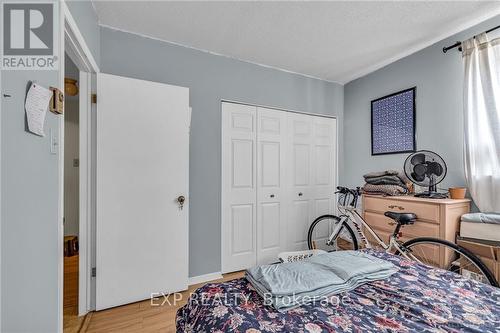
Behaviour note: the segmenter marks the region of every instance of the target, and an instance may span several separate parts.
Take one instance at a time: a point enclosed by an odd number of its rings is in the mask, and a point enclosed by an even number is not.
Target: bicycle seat
[[[416,221],[417,217],[414,213],[400,213],[388,211],[384,213],[384,215],[394,220],[399,224],[404,225],[412,224]]]

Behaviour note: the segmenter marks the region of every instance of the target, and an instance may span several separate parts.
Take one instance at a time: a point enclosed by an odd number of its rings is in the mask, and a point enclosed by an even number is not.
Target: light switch
[[[58,141],[57,135],[54,132],[54,130],[50,129],[50,153],[55,155],[56,154],[57,154],[59,142]]]

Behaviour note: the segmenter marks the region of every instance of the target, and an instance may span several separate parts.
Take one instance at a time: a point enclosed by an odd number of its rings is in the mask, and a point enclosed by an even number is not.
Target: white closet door
[[[286,112],[258,107],[257,112],[257,227],[257,261],[258,265],[276,262],[278,254],[286,249],[286,218],[286,193],[284,170],[286,169],[285,162],[287,116]]]
[[[222,263],[222,272],[229,272],[245,269],[254,265],[275,262],[279,253],[283,251],[301,250],[307,248],[307,233],[310,225],[317,216],[335,212],[334,194],[336,183],[336,123],[335,119],[295,113],[231,103],[222,103],[222,110]],[[327,229],[320,231],[325,237],[329,234]]]
[[[321,215],[335,213],[334,193],[336,184],[336,119],[298,114],[289,114],[288,126],[289,134],[288,152],[289,170],[288,180],[289,184],[289,212],[287,224],[288,230],[287,250],[300,250],[307,249],[307,234],[310,225],[315,218]],[[324,236],[328,237],[328,229],[318,231]]]
[[[222,272],[230,272],[248,268],[256,265],[256,137],[256,107],[231,103],[222,103],[222,205]]]
[[[310,200],[314,198],[311,180],[312,168],[314,165],[312,150],[313,138],[313,116],[291,113],[288,116],[288,163],[287,167],[288,173],[288,185],[289,202],[287,225],[287,250],[302,250],[307,248],[307,233],[311,220],[312,214]]]
[[[319,216],[326,214],[335,214],[335,197],[334,193],[336,185],[336,120],[331,118],[320,117],[314,116],[313,122],[312,167],[312,186],[311,197],[312,211],[313,215],[310,222]],[[315,239],[320,240],[322,236],[326,240],[329,234],[328,226],[324,225],[322,229],[316,229]]]

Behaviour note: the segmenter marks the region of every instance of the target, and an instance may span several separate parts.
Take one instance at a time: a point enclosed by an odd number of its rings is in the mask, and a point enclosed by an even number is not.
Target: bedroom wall
[[[33,80],[46,87],[59,85],[59,71],[39,71],[21,70],[19,71],[1,71],[0,78],[1,83],[0,144],[1,165],[0,169],[1,183],[0,199],[1,205],[1,233],[0,237],[1,273],[0,332],[31,332],[50,333],[57,332],[59,326],[58,315],[62,308],[59,286],[58,266],[62,254],[58,252],[59,239],[58,230],[59,189],[58,166],[59,155],[50,154],[50,130],[60,139],[59,129],[61,117],[48,112],[45,121],[45,137],[39,137],[26,132],[24,104],[28,81]],[[95,13],[89,1],[79,3],[69,3],[68,6],[83,33],[91,51],[95,57],[99,57],[99,30]],[[10,94],[11,98],[4,98],[3,93]]]
[[[101,27],[101,71],[106,73],[166,83],[190,88],[190,104],[192,108],[192,120],[190,148],[190,180],[189,273],[190,277],[221,271],[220,186],[221,180],[221,141],[220,101],[225,99],[321,114],[334,115],[339,116],[339,128],[342,128],[343,87],[340,85],[285,72],[203,52],[132,34]]]
[[[457,41],[461,41],[500,24],[500,15],[446,39],[363,77],[346,84],[344,90],[345,95],[344,122],[344,170],[341,176],[341,183],[350,186],[361,186],[363,182],[362,175],[368,172],[390,169],[402,169],[404,160],[408,154],[400,154],[377,156],[371,156],[370,120],[371,112],[369,101],[406,88],[417,86],[416,106],[416,137],[417,149],[426,149],[434,151],[441,155],[448,165],[448,173],[444,181],[438,186],[446,189],[451,186],[465,186],[463,159],[463,90],[463,74],[461,54],[455,49],[444,54],[441,49]]]
[[[59,137],[59,117],[48,111],[45,123],[45,137],[38,137],[25,131],[24,99],[28,81],[35,80],[42,86],[58,86],[58,71],[2,71],[2,93],[11,94],[11,98],[2,97],[1,116],[1,231],[1,265],[1,301],[2,321],[1,332],[57,332],[58,296],[58,206],[58,156],[50,153],[50,130]]]

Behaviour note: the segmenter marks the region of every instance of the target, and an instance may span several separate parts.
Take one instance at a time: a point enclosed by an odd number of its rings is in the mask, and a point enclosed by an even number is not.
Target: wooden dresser
[[[421,237],[433,237],[445,239],[454,243],[459,230],[460,216],[470,211],[470,199],[438,199],[418,198],[411,196],[389,196],[363,195],[362,201],[363,207],[363,216],[365,220],[377,233],[386,243],[394,230],[395,226],[391,225],[393,220],[384,216],[385,211],[416,213],[418,220],[412,225],[403,226],[401,240],[405,241],[412,238]],[[434,257],[442,264],[447,261],[447,254],[437,252],[440,250],[429,248],[429,255]],[[376,244],[369,233],[365,232],[366,236],[372,244]]]

